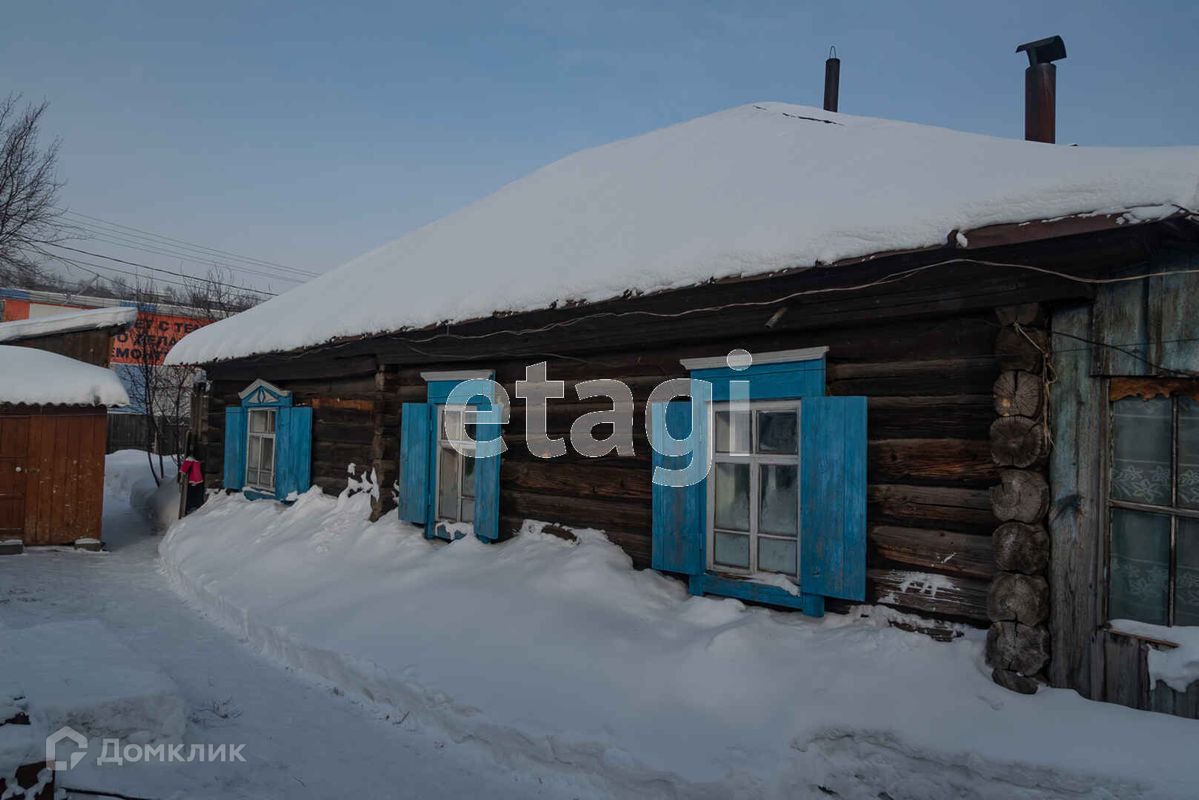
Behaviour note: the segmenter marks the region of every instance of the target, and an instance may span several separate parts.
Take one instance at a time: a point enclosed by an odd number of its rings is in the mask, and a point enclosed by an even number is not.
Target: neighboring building
[[[52,352],[102,367],[110,367],[114,340],[124,337],[137,321],[138,313],[135,308],[115,307],[103,309],[73,311],[52,315],[0,323],[0,344],[18,345]]]
[[[168,304],[138,304],[132,301],[56,292],[5,288],[0,288],[0,323],[58,317],[80,310],[121,309],[135,309],[135,324],[128,326],[111,340],[107,363],[118,373],[131,396],[138,397],[143,394],[135,389],[139,370],[159,366],[168,350],[188,333],[211,322],[210,315],[197,308]],[[129,410],[144,412],[140,407]]]
[[[0,552],[13,553],[28,545],[72,545],[98,550],[101,540],[107,408],[128,404],[128,396],[113,371],[41,349],[0,344]]]
[[[1146,651],[1169,646],[1170,625],[1199,624],[1199,505],[1190,498],[1199,459],[1199,223],[1199,148],[1062,148],[766,102],[744,106],[574,155],[260,306],[191,334],[173,349],[166,363],[204,365],[211,384],[196,428],[208,486],[285,499],[314,485],[338,493],[351,463],[377,482],[376,516],[391,509],[396,486],[401,517],[444,539],[471,532],[488,541],[504,540],[528,519],[603,530],[636,564],[683,577],[693,593],[731,596],[817,614],[865,601],[921,615],[934,635],[951,635],[947,621],[989,626],[988,655],[997,683],[1034,692],[1038,679],[1101,699],[1199,717],[1199,685],[1184,693],[1146,684]],[[474,460],[459,455],[464,404],[450,394],[462,381],[491,377],[514,399],[533,362],[564,383],[566,398],[549,400],[548,434],[563,437],[578,417],[614,407],[581,382],[612,377],[631,387],[635,415],[631,445],[597,458],[534,455],[518,403],[502,432],[506,453]],[[694,487],[671,488],[652,481],[653,469],[686,466],[687,459],[650,452],[644,422],[654,386],[668,378],[691,378],[694,401],[659,402],[647,413],[656,442],[694,432],[715,465]],[[731,436],[726,405],[738,392],[736,381],[747,381],[754,424]],[[474,440],[485,441],[499,426],[480,425]],[[472,402],[485,408],[503,397],[477,395]]]

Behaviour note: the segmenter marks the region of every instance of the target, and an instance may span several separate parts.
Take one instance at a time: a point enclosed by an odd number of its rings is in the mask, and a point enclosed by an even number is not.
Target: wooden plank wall
[[[1079,339],[1087,338],[1091,329],[1091,307],[1083,306],[1059,310],[1053,315],[1054,373],[1050,402],[1054,444],[1050,458],[1051,497],[1048,524],[1050,535],[1050,612],[1051,660],[1046,672],[1052,686],[1074,688],[1085,696],[1093,697],[1102,683],[1103,652],[1095,638],[1102,621],[1102,534],[1100,426],[1103,415],[1102,381],[1091,378],[1092,347]]]
[[[25,511],[23,539],[26,545],[55,545],[70,544],[80,538],[101,538],[106,422],[106,409],[58,409],[35,407],[11,407],[0,414],[28,415],[28,447],[26,453]]]
[[[1105,611],[1106,536],[1104,471],[1106,378],[1175,375],[1174,370],[1197,372],[1199,363],[1199,275],[1179,274],[1105,286],[1096,295],[1093,306],[1066,307],[1055,311],[1053,320],[1055,381],[1051,397],[1052,428],[1050,533],[1052,553],[1050,566],[1052,659],[1046,673],[1052,685],[1074,689],[1089,698],[1189,717],[1199,717],[1199,682],[1187,692],[1175,692],[1161,683],[1150,687],[1146,659],[1152,643],[1106,629]],[[1163,252],[1143,268],[1147,271],[1161,272],[1195,267],[1195,255]]]
[[[1090,338],[1101,344],[1093,350],[1092,373],[1104,376],[1173,376],[1177,370],[1187,374],[1199,371],[1199,274],[1158,275],[1149,279],[1109,285],[1096,295]],[[1193,253],[1164,252],[1153,259],[1144,269],[1153,273],[1199,268],[1199,258]]]
[[[110,328],[55,334],[25,339],[12,343],[18,345],[55,353],[91,364],[106,367],[110,365],[112,346],[112,337],[118,329]]]

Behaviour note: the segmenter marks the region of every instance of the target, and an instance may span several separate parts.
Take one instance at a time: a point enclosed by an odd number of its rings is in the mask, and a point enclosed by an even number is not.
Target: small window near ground
[[[774,573],[794,577],[799,575],[799,400],[753,403],[748,411],[733,411],[728,404],[713,404],[714,468],[708,484],[709,500],[709,569],[741,575]]]
[[[252,488],[273,492],[275,487],[276,459],[276,410],[272,408],[265,409],[250,409],[248,413],[246,467],[245,485]]]
[[[455,538],[472,533],[475,514],[476,481],[475,477],[477,460],[474,456],[474,423],[469,421],[472,410],[465,406],[442,405],[438,407],[437,431],[436,496],[435,516],[438,534],[447,538]]]
[[[1109,505],[1109,619],[1131,619],[1161,625],[1199,625],[1199,400],[1199,385],[1179,381],[1153,382],[1121,380],[1113,383],[1110,432]]]

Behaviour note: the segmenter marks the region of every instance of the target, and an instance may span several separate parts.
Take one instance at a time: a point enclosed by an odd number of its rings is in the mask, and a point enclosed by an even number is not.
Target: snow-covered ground
[[[221,496],[170,529],[160,548],[164,568],[179,590],[263,654],[384,706],[422,730],[481,745],[510,769],[563,769],[615,796],[920,798],[1194,798],[1199,789],[1191,758],[1199,749],[1199,723],[1087,701],[1070,691],[1044,689],[1032,698],[1008,692],[989,681],[978,633],[944,644],[888,626],[895,613],[873,608],[818,620],[746,606],[738,601],[688,597],[682,585],[649,571],[634,572],[626,556],[597,532],[579,531],[577,544],[540,532],[534,524],[508,543],[489,546],[469,537],[452,544],[433,543],[391,515],[371,525],[365,495],[332,499],[313,490],[292,506]]]
[[[584,798],[605,796],[602,784],[573,772],[504,766],[474,742],[458,742],[439,729],[422,726],[396,708],[345,695],[340,688],[266,659],[192,609],[174,593],[158,568],[157,548],[160,538],[150,534],[151,526],[128,502],[132,490],[143,498],[153,495],[144,453],[125,452],[109,456],[103,534],[110,553],[28,550],[24,555],[0,557],[0,646],[36,626],[65,624],[79,674],[104,677],[97,647],[111,638],[133,654],[146,670],[167,675],[182,699],[186,715],[183,745],[244,745],[245,763],[152,763],[96,766],[100,743],[94,742],[90,757],[60,776],[60,785],[163,800],[183,798],[238,798],[304,800],[340,797],[385,798],[395,797]],[[13,699],[31,689],[39,662],[32,657],[0,670],[0,720]],[[6,736],[22,733],[19,726],[0,726],[0,760],[9,751]],[[40,758],[41,738],[28,746]],[[88,636],[87,629],[101,627],[108,633]],[[113,674],[114,687],[130,676]]]
[[[595,532],[579,531],[577,544],[529,529],[505,544],[431,543],[392,516],[370,525],[364,495],[336,500],[311,492],[292,507],[220,496],[158,538],[142,512],[155,496],[143,453],[124,452],[109,457],[105,517],[106,554],[43,550],[0,559],[0,642],[31,641],[59,629],[91,678],[132,655],[151,679],[112,675],[113,685],[168,686],[185,710],[184,745],[244,745],[245,762],[96,765],[91,757],[60,777],[64,786],[155,798],[498,797],[602,797],[1087,798],[1194,798],[1199,792],[1190,757],[1199,750],[1199,723],[1084,701],[1070,691],[1043,690],[1033,698],[1010,693],[989,682],[977,634],[946,645],[887,626],[894,612],[868,609],[819,621],[685,594],[680,585],[653,573],[633,571],[623,553]],[[39,678],[34,658],[0,669],[0,701],[20,696]],[[175,737],[168,713],[156,727]]]

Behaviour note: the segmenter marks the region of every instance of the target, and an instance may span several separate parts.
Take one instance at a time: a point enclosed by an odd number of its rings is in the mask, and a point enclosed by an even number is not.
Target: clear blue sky
[[[841,111],[1021,137],[1024,56],[1012,52],[1023,41],[1061,33],[1070,54],[1058,69],[1058,141],[1114,145],[1199,143],[1199,2],[808,3],[794,2],[420,2],[36,2],[8,3],[0,33],[0,89],[51,102],[45,130],[62,137],[61,170],[66,204],[75,211],[302,268],[321,271],[405,233],[572,151],[750,101],[777,100],[819,105],[827,46],[835,43],[842,59]],[[170,258],[142,255],[143,261],[175,267]]]

